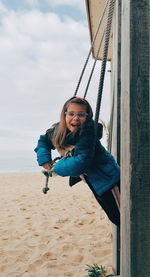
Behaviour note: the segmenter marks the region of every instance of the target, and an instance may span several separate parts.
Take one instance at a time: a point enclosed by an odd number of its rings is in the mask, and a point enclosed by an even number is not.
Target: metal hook
[[[48,185],[49,177],[52,177],[53,170],[52,169],[50,170],[42,170],[42,172],[46,177],[46,179],[45,186],[42,190],[44,194],[48,194],[47,193],[49,189]],[[60,160],[61,158],[62,157],[57,157],[53,160],[52,164],[55,164],[57,160]]]
[[[42,172],[46,177],[46,179],[45,186],[42,190],[44,194],[47,194],[47,192],[49,189],[48,185],[49,177],[51,176],[52,178],[52,172],[47,170],[43,170]]]

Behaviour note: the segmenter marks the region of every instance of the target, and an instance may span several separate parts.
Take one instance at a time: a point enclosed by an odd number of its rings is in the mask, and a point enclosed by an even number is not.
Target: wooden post
[[[150,213],[149,209],[150,199],[150,127],[149,77],[149,0],[122,0],[122,4],[121,57],[121,180],[122,178],[121,187],[122,210],[121,247],[121,277],[148,277],[150,274],[150,225]]]
[[[113,53],[112,64],[112,89],[111,87],[112,95],[112,104],[111,123],[110,125],[112,130],[111,131],[112,140],[110,144],[111,146],[110,152],[114,155],[119,165],[120,163],[120,106],[121,84],[121,0],[117,0],[116,2],[114,18],[113,19],[113,48],[112,55]],[[113,227],[113,264],[114,270],[117,275],[120,273],[120,230],[118,227],[117,229],[115,225]]]

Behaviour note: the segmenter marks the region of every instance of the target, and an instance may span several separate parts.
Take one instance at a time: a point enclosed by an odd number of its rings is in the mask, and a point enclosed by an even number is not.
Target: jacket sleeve
[[[95,130],[94,123],[95,122],[91,121],[87,123],[86,123],[83,129],[83,132],[79,139],[75,145],[74,151],[74,155],[72,157],[66,158],[65,157],[58,162],[54,165],[54,172],[61,176],[78,176],[86,172],[92,162],[95,150]]]
[[[38,141],[37,147],[33,150],[35,151],[37,155],[37,159],[39,166],[41,166],[46,163],[52,161],[51,150],[55,148],[54,147],[52,143],[48,134],[47,132],[45,135],[41,135]]]

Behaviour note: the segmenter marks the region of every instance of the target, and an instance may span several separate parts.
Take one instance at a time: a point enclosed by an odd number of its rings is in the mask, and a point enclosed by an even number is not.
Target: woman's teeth
[[[71,124],[72,127],[80,127],[80,124]]]

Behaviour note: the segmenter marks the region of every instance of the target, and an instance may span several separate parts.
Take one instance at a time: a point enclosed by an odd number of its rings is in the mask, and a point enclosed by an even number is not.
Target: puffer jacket
[[[71,186],[77,182],[81,180],[79,176],[85,174],[87,180],[95,194],[100,196],[107,191],[114,187],[118,182],[120,178],[120,168],[111,154],[107,152],[105,148],[101,144],[99,140],[102,131],[100,125],[100,131],[98,131],[98,136],[95,136],[95,124],[93,120],[91,120],[86,122],[81,133],[77,132],[74,137],[70,132],[67,136],[65,141],[66,145],[74,145],[73,156],[66,158],[64,157],[55,164],[53,169],[55,173],[61,176],[71,176],[70,181]],[[52,161],[51,150],[55,148],[53,144],[51,139],[55,131],[57,133],[58,123],[48,130],[45,135],[40,136],[37,147],[34,149],[37,154],[37,160],[39,165],[42,166],[44,163]]]

